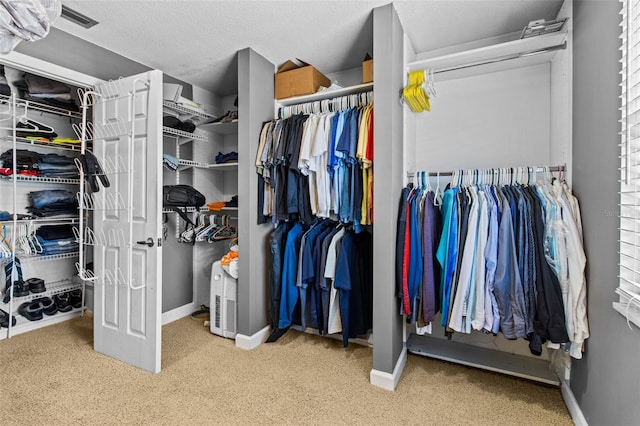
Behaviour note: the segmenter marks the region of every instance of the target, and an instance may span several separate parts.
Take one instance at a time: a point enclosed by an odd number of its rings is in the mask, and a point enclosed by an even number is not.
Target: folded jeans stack
[[[50,154],[42,154],[34,151],[18,149],[16,151],[16,168],[19,174],[33,176],[38,176],[54,178],[62,178],[77,179],[80,175],[74,162],[74,158],[52,153]],[[13,150],[8,150],[0,155],[0,173],[7,175],[13,174]]]
[[[42,217],[61,215],[76,215],[78,206],[77,201],[73,192],[66,190],[43,190],[39,191],[34,191],[29,193],[29,197],[31,204],[26,210],[35,216]]]
[[[36,229],[36,237],[42,248],[44,255],[50,255],[74,252],[79,251],[79,245],[73,233],[72,225],[46,225]]]
[[[51,177],[75,179],[79,177],[79,173],[73,158],[53,153],[42,155],[38,163],[39,172],[41,177]]]

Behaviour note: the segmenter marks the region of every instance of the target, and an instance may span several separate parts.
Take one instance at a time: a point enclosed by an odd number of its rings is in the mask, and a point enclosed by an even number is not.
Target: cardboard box
[[[368,83],[373,82],[373,59],[367,54],[363,62],[362,63],[362,83]]]
[[[279,99],[316,93],[320,87],[329,87],[331,83],[329,79],[312,66],[298,59],[299,63],[289,60],[279,67],[275,75],[275,98]]]

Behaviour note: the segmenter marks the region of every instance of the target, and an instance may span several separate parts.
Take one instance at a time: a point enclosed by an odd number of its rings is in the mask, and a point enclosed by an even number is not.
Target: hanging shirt
[[[534,222],[536,255],[535,259],[536,277],[536,315],[533,323],[536,334],[543,338],[557,344],[568,342],[569,338],[567,334],[565,315],[560,284],[550,265],[546,262],[544,242],[545,225],[543,219],[543,200],[536,187],[534,191],[537,196],[531,198],[534,203],[533,216]]]
[[[586,258],[582,244],[582,232],[578,227],[568,200],[560,183],[556,180],[553,185],[554,191],[563,212],[562,217],[564,225],[566,246],[566,253],[562,254],[567,256],[568,283],[565,307],[568,337],[571,343],[570,350],[571,358],[582,359],[583,344],[585,339],[589,337],[586,303],[586,285],[584,271],[586,263]]]
[[[423,318],[425,322],[429,322],[434,321],[438,308],[440,274],[439,269],[435,267],[437,262],[436,253],[437,243],[439,240],[440,218],[440,212],[437,206],[434,205],[434,192],[428,191],[426,197],[424,204],[422,241],[423,249],[423,267],[422,290]]]
[[[303,227],[301,223],[296,223],[288,233],[286,242],[282,278],[282,288],[278,328],[283,329],[289,327],[292,323],[293,313],[295,306],[298,301],[299,291],[296,283],[298,259],[301,238],[303,231]]]
[[[340,315],[342,326],[343,347],[348,347],[348,340],[351,334],[352,323],[351,325],[351,303],[352,291],[358,268],[356,256],[355,237],[352,230],[346,233],[342,239],[337,259],[334,283],[335,288],[339,290],[339,295]]]
[[[333,227],[328,235],[324,239],[322,243],[322,254],[318,275],[319,280],[318,284],[322,292],[321,294],[323,329],[325,334],[329,333],[329,319],[330,301],[332,285],[332,280],[325,277],[325,272],[328,259],[329,247],[335,235],[340,231],[341,227]]]
[[[404,295],[403,284],[403,278],[405,269],[404,262],[404,256],[407,220],[407,203],[406,201],[412,189],[406,187],[402,189],[399,203],[396,236],[396,251],[395,272],[396,296],[401,300],[401,315],[403,310],[403,300]]]
[[[457,236],[458,232],[457,223],[458,222],[456,197],[458,189],[456,187],[445,190],[442,203],[442,209],[444,221],[442,234],[437,251],[437,258],[442,270],[440,290],[441,298],[441,326],[446,327],[448,323],[448,308],[450,299],[453,276],[457,254]]]
[[[472,328],[477,330],[481,329],[485,318],[485,297],[486,291],[485,287],[486,271],[486,260],[485,255],[488,238],[489,219],[487,197],[483,188],[479,188],[477,192],[479,216],[478,223],[478,234],[475,252],[475,262],[474,281],[470,288],[468,306],[468,311],[465,332],[470,333]]]
[[[524,305],[523,300],[522,287],[518,270],[515,245],[515,241],[512,222],[512,210],[508,196],[504,194],[504,200],[499,230],[498,257],[494,287],[494,292],[498,304],[501,322],[500,327],[506,339],[526,338],[524,323],[524,312],[520,309]]]
[[[331,113],[320,117],[310,152],[311,157],[308,162],[309,171],[315,182],[309,185],[309,192],[315,188],[316,193],[317,205],[316,215],[319,217],[329,218],[331,205],[331,183],[328,171],[328,150],[331,128],[331,123],[332,119],[335,114]]]
[[[475,188],[468,188],[472,198],[470,204],[468,219],[468,223],[461,259],[461,263],[457,288],[453,298],[452,307],[448,326],[455,331],[462,332],[466,331],[465,320],[466,312],[469,296],[469,291],[471,286],[471,282],[474,278],[475,258],[475,254],[478,232],[478,204],[473,198]]]
[[[337,257],[338,251],[340,247],[341,241],[345,233],[345,229],[341,228],[334,236],[330,244],[327,254],[327,258],[324,275],[327,278],[331,280],[331,290],[328,319],[328,334],[339,333],[342,329],[342,325],[340,316],[340,312],[338,292],[333,283],[335,278]]]
[[[485,251],[486,272],[485,277],[485,300],[484,309],[485,319],[482,325],[484,331],[497,334],[500,326],[500,313],[494,290],[495,276],[497,264],[498,252],[499,219],[501,211],[501,207],[500,199],[496,196],[493,186],[487,189],[487,198],[489,209],[489,224],[487,240]]]
[[[335,230],[335,226],[328,223],[324,230],[317,237],[313,250],[312,259],[314,271],[314,281],[310,286],[312,294],[311,301],[312,327],[317,328],[319,333],[322,335],[326,334],[326,326],[324,321],[324,317],[328,318],[328,290],[325,284],[324,271],[326,260],[326,252],[323,250],[325,238]],[[326,298],[326,314],[324,302]]]

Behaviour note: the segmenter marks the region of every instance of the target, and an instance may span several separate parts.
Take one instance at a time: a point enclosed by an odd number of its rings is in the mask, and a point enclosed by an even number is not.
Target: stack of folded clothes
[[[32,215],[39,217],[46,217],[63,215],[68,216],[73,216],[78,214],[78,204],[74,193],[67,190],[55,189],[57,190],[45,190],[30,192],[29,195],[31,205],[26,208]]]
[[[18,174],[32,176],[37,176],[53,178],[62,178],[77,179],[80,175],[74,162],[74,158],[52,153],[50,154],[43,154],[27,150],[18,149],[16,152],[16,166]],[[0,174],[7,175],[13,174],[13,150],[8,150],[0,155]]]
[[[208,210],[212,210],[216,211],[221,210],[225,208],[238,207],[238,195],[234,195],[231,199],[230,201],[215,201],[207,203]]]
[[[36,231],[36,237],[43,250],[43,255],[51,255],[75,252],[79,251],[79,245],[73,233],[72,225],[46,225],[39,227]]]
[[[220,164],[230,162],[237,162],[238,160],[238,153],[234,151],[232,151],[228,153],[224,153],[220,152],[216,155],[215,160],[216,164]]]
[[[19,97],[24,99],[46,104],[55,107],[71,111],[80,111],[71,94],[71,88],[66,84],[31,74],[25,72],[23,80],[16,81],[12,82],[19,92]]]
[[[182,121],[175,117],[171,116],[163,116],[163,126],[190,133],[192,133],[195,131],[196,127],[194,123],[190,121]]]
[[[42,155],[43,154],[27,150],[18,149],[16,152],[16,168],[18,174],[32,176],[37,176],[39,173],[38,163]],[[1,154],[0,155],[0,174],[7,176],[13,174],[13,150],[8,150]]]
[[[74,162],[74,158],[52,153],[42,155],[38,163],[40,175],[43,177],[76,179],[79,178],[79,172]]]

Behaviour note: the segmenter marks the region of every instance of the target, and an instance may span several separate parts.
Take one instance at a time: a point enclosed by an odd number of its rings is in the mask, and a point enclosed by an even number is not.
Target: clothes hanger
[[[201,231],[205,228],[206,224],[204,218],[200,213],[196,213],[196,216],[195,221],[196,225],[194,228],[194,232],[196,235],[196,241],[198,241],[197,237]]]
[[[229,225],[229,216],[225,214],[224,219],[225,223],[221,228],[217,230],[213,236],[213,241],[219,241],[236,237],[237,235],[235,228]]]
[[[54,128],[43,123],[37,121],[31,118],[27,118],[18,122],[28,127],[21,127],[16,130],[23,131],[33,131],[38,133],[51,134],[55,133]]]
[[[36,236],[35,229],[32,222],[27,226],[28,238],[29,244],[31,248],[31,253],[34,255],[42,254],[44,251],[42,246]]]
[[[196,241],[202,242],[207,240],[211,231],[217,229],[218,225],[216,222],[216,219],[217,215],[212,215],[210,216],[209,217],[209,225],[205,227],[198,232],[196,236]]]
[[[441,193],[440,184],[440,172],[437,172],[436,175],[437,182],[436,185],[436,190],[435,190],[433,202],[434,206],[440,206],[442,203]]]

